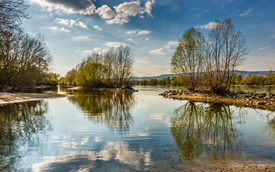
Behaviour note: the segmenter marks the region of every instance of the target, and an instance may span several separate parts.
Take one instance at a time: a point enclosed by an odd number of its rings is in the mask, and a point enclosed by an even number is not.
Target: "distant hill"
[[[169,77],[176,76],[172,74],[162,74],[164,75],[155,76],[151,76],[137,77],[134,79],[140,80],[144,80],[155,79],[155,78],[159,80],[160,79],[166,78]],[[247,77],[248,74],[254,75],[253,74],[259,75],[263,75],[262,76],[266,74],[269,71],[236,71],[233,73],[242,74],[243,74],[244,77]]]

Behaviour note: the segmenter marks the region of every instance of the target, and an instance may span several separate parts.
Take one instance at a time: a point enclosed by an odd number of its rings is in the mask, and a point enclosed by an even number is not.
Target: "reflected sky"
[[[158,96],[159,93],[172,88],[168,87],[137,86],[138,92],[129,94],[124,93],[80,92],[69,91],[74,97],[51,99],[39,102],[29,102],[0,108],[1,160],[1,170],[50,171],[154,171],[175,171],[205,169],[213,167],[247,163],[258,164],[275,164],[275,116],[272,112],[247,108],[238,108],[234,106],[228,106],[221,104],[208,104],[168,99]],[[57,91],[66,92],[63,88]]]

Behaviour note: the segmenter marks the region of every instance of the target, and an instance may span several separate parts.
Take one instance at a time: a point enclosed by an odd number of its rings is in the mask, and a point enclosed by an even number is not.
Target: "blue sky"
[[[52,71],[64,75],[68,71],[73,68],[92,52],[104,52],[113,46],[126,45],[130,46],[135,57],[134,72],[136,76],[152,76],[170,73],[170,63],[173,52],[176,48],[176,42],[189,27],[197,27],[204,35],[206,40],[212,23],[217,19],[222,20],[226,17],[231,17],[235,26],[236,30],[240,30],[245,36],[250,53],[243,65],[238,67],[239,70],[267,70],[271,69],[275,70],[275,2],[274,0],[162,0],[136,0],[132,1],[118,0],[32,0],[26,0],[26,3],[30,5],[28,12],[32,18],[23,21],[23,26],[28,33],[32,35],[40,34],[44,35],[47,45],[54,59]]]

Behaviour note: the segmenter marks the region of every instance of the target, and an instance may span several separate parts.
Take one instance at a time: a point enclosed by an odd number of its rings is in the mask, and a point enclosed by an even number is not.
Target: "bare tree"
[[[0,3],[0,30],[3,31],[11,31],[15,29],[20,29],[19,27],[21,23],[22,18],[28,18],[28,14],[25,13],[26,10],[29,6],[24,3],[24,0],[1,0]]]
[[[36,37],[31,37],[26,34],[21,33],[19,34],[14,34],[6,35],[0,43],[0,89],[4,89],[8,87],[12,88],[12,90],[16,88],[34,86],[37,80],[40,76],[39,74],[43,73],[47,71],[52,60],[52,57],[46,47],[45,42],[43,36],[39,35]]]
[[[129,46],[121,46],[117,48],[114,63],[114,69],[115,77],[114,75],[116,86],[116,87],[120,87],[124,86],[128,87],[131,86],[131,82],[130,82],[133,77],[132,69],[134,60],[133,55]]]
[[[180,39],[176,50],[173,55],[171,62],[171,67],[172,73],[182,75],[184,79],[184,85],[189,91],[193,91],[201,86],[200,81],[201,81],[200,76],[204,69],[204,65],[203,67],[204,61],[204,39],[202,33],[201,33],[196,29],[192,27],[192,28],[187,29],[186,31],[183,35],[182,39]]]
[[[212,92],[220,93],[224,91],[229,91],[231,82],[231,74],[234,72],[235,68],[241,64],[245,58],[245,57],[249,52],[246,45],[246,41],[243,35],[240,31],[236,31],[232,22],[231,18],[225,18],[222,23],[216,19],[216,24],[214,28],[210,31],[209,36],[210,39],[206,51],[207,64],[206,66],[205,77],[210,88]]]

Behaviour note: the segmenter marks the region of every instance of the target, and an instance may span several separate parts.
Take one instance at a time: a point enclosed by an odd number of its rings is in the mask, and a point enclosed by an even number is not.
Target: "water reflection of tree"
[[[108,126],[112,131],[117,130],[115,131],[121,134],[129,131],[132,121],[132,117],[130,113],[131,107],[136,103],[135,99],[134,94],[130,93],[125,93],[105,92],[99,93],[92,93],[88,94],[82,93],[78,93],[73,97],[68,98],[72,103],[77,105],[84,113],[88,115],[89,119],[97,123],[102,123]]]
[[[240,131],[237,130],[235,125],[238,123],[242,123],[242,119],[243,113],[238,116],[234,116],[232,111],[229,106],[224,105],[220,104],[212,104],[208,105],[202,104],[197,104],[193,102],[189,102],[184,105],[177,109],[176,109],[171,117],[171,132],[178,146],[178,149],[181,153],[183,160],[192,160],[205,153],[209,160],[225,159],[228,156],[232,157],[236,156],[237,151],[242,144],[242,142],[240,139]]]
[[[269,113],[265,116],[261,114],[260,114],[264,120],[265,118],[267,122],[266,123],[264,127],[263,127],[265,132],[267,132],[269,136],[273,137],[274,139],[275,137],[275,113],[274,111]]]
[[[48,109],[48,104],[43,101],[37,101],[31,102],[23,103],[0,107],[0,171],[16,171],[14,166],[18,161],[20,157],[22,157],[28,153],[28,149],[38,148],[39,142],[39,136],[42,132],[47,130],[50,126],[48,120],[44,115]]]

